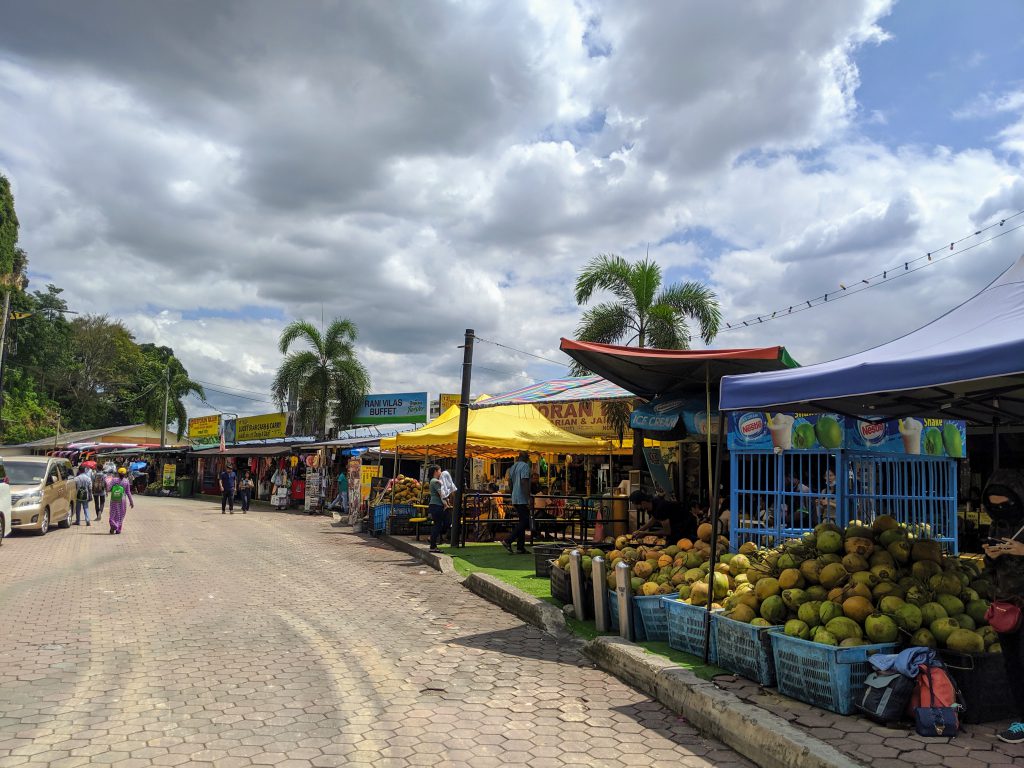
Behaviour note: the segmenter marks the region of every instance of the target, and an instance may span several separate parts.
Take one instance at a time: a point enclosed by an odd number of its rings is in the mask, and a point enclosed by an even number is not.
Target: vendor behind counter
[[[682,503],[670,500],[662,496],[654,496],[643,490],[637,490],[630,494],[629,499],[637,508],[645,511],[650,518],[638,531],[646,531],[656,522],[660,523],[662,529],[666,532],[672,544],[686,537],[692,540],[696,539],[698,523],[698,518],[689,512]]]

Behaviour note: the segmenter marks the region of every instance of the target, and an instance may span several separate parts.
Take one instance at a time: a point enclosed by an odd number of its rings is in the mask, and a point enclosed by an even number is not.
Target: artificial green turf
[[[533,555],[511,555],[499,544],[486,544],[482,543],[444,550],[452,557],[457,572],[464,577],[474,572],[486,573],[522,590],[526,593],[560,606],[562,605],[551,596],[549,579],[535,576]],[[712,665],[704,665],[702,659],[669,647],[667,643],[643,641],[638,644],[650,653],[664,657],[704,679],[710,679],[716,675],[729,673]],[[601,635],[592,621],[581,621],[567,616],[567,625],[574,634],[588,642]]]

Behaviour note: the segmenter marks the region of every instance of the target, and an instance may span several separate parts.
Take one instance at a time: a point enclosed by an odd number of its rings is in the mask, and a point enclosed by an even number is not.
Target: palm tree
[[[187,426],[188,414],[184,401],[189,395],[194,395],[203,402],[207,402],[203,386],[191,379],[184,366],[169,347],[147,343],[138,346],[145,363],[145,375],[139,378],[138,387],[145,387],[140,405],[144,422],[152,427],[159,427],[164,418],[165,390],[167,394],[167,411],[168,423],[177,422],[177,438],[180,440]]]
[[[695,320],[699,328],[700,337],[708,344],[717,334],[722,319],[717,296],[707,287],[693,280],[662,287],[662,272],[659,265],[647,257],[633,264],[615,254],[601,254],[594,258],[583,268],[575,283],[575,297],[578,305],[582,306],[590,302],[596,292],[605,290],[617,299],[596,304],[585,311],[576,330],[578,340],[610,344],[620,344],[667,349],[688,349],[693,337],[688,320]],[[634,430],[634,466],[642,466],[642,433]],[[573,375],[584,375],[590,372],[578,364],[573,365]]]
[[[286,356],[278,370],[272,388],[272,395],[281,408],[293,392],[297,397],[297,428],[308,434],[324,436],[329,417],[337,427],[350,425],[370,388],[369,374],[356,357],[354,345],[359,330],[349,319],[335,319],[323,333],[307,321],[294,321],[284,328],[279,341],[280,353]],[[289,352],[294,342],[305,341],[309,348]]]

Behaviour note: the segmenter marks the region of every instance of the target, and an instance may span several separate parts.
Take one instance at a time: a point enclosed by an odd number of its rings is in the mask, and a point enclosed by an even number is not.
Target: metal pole
[[[161,436],[160,447],[164,449],[166,438],[166,430],[168,410],[169,394],[169,362],[165,369],[165,397],[163,411],[163,419],[161,425]],[[181,425],[179,425],[179,432],[181,428]]]
[[[712,469],[711,408],[711,403],[710,392],[711,388],[710,381],[710,364],[706,364],[706,413],[707,435],[706,443],[707,453],[708,489],[708,494],[709,504],[714,493],[714,489],[712,485],[715,481]],[[709,512],[713,512],[713,508],[709,508]]]
[[[718,497],[719,479],[721,475],[723,455],[723,444],[726,438],[725,427],[725,411],[720,411],[718,421],[718,440],[715,467],[715,474],[713,480],[711,507],[712,521],[712,537],[710,553],[709,584],[707,600],[707,610],[705,614],[705,627],[703,660],[706,665],[709,659],[711,636],[711,614],[714,595],[715,568],[717,561],[717,550],[719,530]]]
[[[15,287],[9,285],[5,293],[3,313],[2,318],[0,318],[0,407],[2,407],[3,401],[2,384],[6,366],[6,334],[9,323],[9,314],[11,295]]]
[[[607,606],[608,592],[606,563],[604,557],[595,557],[592,561],[592,576],[594,588],[595,625],[598,632],[608,632],[608,611]]]
[[[460,410],[457,446],[455,483],[457,487],[454,503],[454,512],[450,535],[451,546],[458,546],[460,541],[463,509],[463,493],[465,482],[466,449],[471,385],[473,346],[475,338],[475,333],[473,329],[466,329],[463,348],[464,352],[461,395],[459,406]]]
[[[585,614],[583,581],[582,556],[579,549],[574,549],[570,554],[570,574],[571,592],[576,619],[582,622],[585,618]]]
[[[614,599],[618,600],[619,618],[619,635],[625,639],[632,641],[635,637],[631,607],[632,598],[631,575],[630,566],[624,562],[620,562],[615,566],[616,586],[616,594]]]
[[[993,472],[1000,468],[1000,455],[999,432],[1000,421],[998,417],[993,420],[992,432],[993,442]]]

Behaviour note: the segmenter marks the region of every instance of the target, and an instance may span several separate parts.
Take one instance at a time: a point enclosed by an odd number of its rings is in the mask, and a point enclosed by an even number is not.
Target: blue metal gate
[[[774,451],[732,451],[731,456],[731,516],[729,536],[733,552],[742,543],[752,541],[759,546],[774,546],[787,539],[798,537],[824,520],[831,520],[843,529],[856,519],[868,524],[878,515],[888,514],[907,526],[914,535],[939,541],[949,552],[958,553],[956,508],[957,500],[956,460],[939,457],[841,450],[827,451]]]

